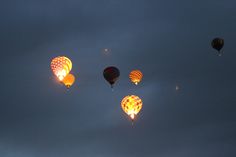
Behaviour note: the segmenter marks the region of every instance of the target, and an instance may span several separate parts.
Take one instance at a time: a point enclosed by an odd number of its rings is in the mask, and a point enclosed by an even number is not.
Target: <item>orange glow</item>
[[[64,85],[68,88],[70,88],[73,84],[75,80],[75,78],[73,74],[68,74],[63,80]]]
[[[133,95],[129,96],[129,95],[125,97],[124,97],[121,103],[121,106],[124,112],[129,116],[130,116],[131,119],[134,120],[135,116],[139,113],[142,107],[142,100],[137,96]]]
[[[136,84],[137,85],[142,79],[143,75],[141,71],[139,70],[134,70],[130,72],[129,77],[131,81],[132,82]]]
[[[72,68],[72,63],[70,59],[64,56],[59,56],[57,57],[52,59],[51,64],[51,69],[56,77],[60,80],[58,81],[62,81],[65,77],[70,72]]]

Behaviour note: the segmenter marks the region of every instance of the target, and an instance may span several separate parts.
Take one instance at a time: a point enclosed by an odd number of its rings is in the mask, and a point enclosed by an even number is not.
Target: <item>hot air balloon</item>
[[[62,83],[63,82],[65,86],[69,89],[73,84],[75,80],[75,78],[73,74],[69,74],[63,79]]]
[[[223,48],[224,44],[224,39],[220,38],[214,38],[211,43],[212,47],[218,51],[218,55],[221,56],[223,52],[219,51]]]
[[[119,77],[120,73],[119,69],[113,66],[111,66],[106,68],[105,68],[103,72],[103,75],[106,80],[110,83],[111,87],[112,89],[115,82],[116,82]]]
[[[60,80],[58,81],[62,81],[65,77],[70,72],[72,68],[72,63],[70,59],[64,56],[60,56],[53,58],[51,62],[51,69],[56,77]]]
[[[121,102],[121,106],[124,112],[129,116],[130,116],[131,120],[133,121],[135,117],[140,111],[142,107],[142,100],[137,96],[133,95],[129,95],[125,97],[124,97],[122,101]]]
[[[175,87],[176,92],[177,91],[181,88],[177,85]]]
[[[111,51],[112,50],[108,48],[104,48],[103,50],[102,48],[102,53],[106,56],[110,55]]]
[[[130,72],[129,77],[131,81],[132,82],[136,84],[137,85],[142,79],[143,75],[141,71],[139,70],[134,70]]]

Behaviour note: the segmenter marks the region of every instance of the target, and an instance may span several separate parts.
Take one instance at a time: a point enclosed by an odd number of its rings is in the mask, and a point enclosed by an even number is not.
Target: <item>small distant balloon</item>
[[[64,81],[62,81],[67,88],[68,89],[72,86],[75,81],[75,78],[73,74],[69,74],[62,80]]]
[[[223,48],[224,44],[224,39],[220,38],[214,38],[211,43],[211,46],[218,51],[218,55],[220,56],[224,53],[220,50]]]
[[[175,89],[177,92],[180,88],[178,85],[176,85]]]
[[[131,81],[132,82],[137,85],[142,79],[143,75],[141,71],[139,70],[134,70],[130,72],[129,77]]]
[[[112,66],[105,68],[103,72],[103,75],[107,82],[108,81],[110,84],[112,89],[114,84],[116,81],[117,81],[120,75],[120,73],[119,69],[113,66]]]
[[[111,51],[112,50],[108,48],[104,48],[102,51],[103,54],[107,56],[108,55],[110,55]]]

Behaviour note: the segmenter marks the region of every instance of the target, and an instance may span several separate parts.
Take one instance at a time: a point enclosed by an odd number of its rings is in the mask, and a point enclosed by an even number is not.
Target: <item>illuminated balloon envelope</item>
[[[113,66],[112,66],[105,68],[103,72],[103,75],[106,80],[110,83],[111,87],[113,87],[113,84],[116,82],[119,77],[120,73],[119,69]]]
[[[141,71],[139,70],[134,70],[130,72],[129,77],[131,81],[132,82],[136,84],[137,85],[142,79],[143,75]]]
[[[140,111],[142,108],[142,100],[137,96],[133,95],[129,95],[125,97],[124,97],[122,101],[121,102],[121,106],[123,110],[131,119],[133,121],[135,117]]]
[[[54,74],[59,80],[60,81],[62,81],[65,77],[70,72],[72,68],[72,63],[70,59],[64,56],[60,56],[53,58],[51,62],[51,69]]]
[[[68,74],[63,80],[64,85],[69,89],[73,84],[75,80],[75,78],[73,74]]]

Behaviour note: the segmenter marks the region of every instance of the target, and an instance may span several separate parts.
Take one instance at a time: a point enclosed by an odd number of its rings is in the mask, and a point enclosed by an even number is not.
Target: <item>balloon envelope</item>
[[[125,97],[124,97],[122,101],[121,102],[121,106],[124,112],[129,116],[130,116],[131,119],[134,120],[135,116],[139,113],[142,108],[142,100],[137,96],[133,95],[129,95]]]
[[[219,51],[223,48],[224,44],[224,39],[220,38],[214,38],[211,43],[212,47],[217,50]]]
[[[51,69],[54,74],[59,80],[60,81],[62,81],[67,74],[69,74],[70,70],[71,72],[72,67],[72,63],[70,59],[64,56],[60,56],[53,58],[51,62]]]
[[[130,72],[129,77],[131,81],[132,82],[136,84],[137,85],[142,79],[143,75],[141,71],[139,70],[134,70]]]
[[[116,82],[120,75],[120,73],[119,69],[113,66],[112,66],[105,68],[103,72],[103,75],[106,80],[111,84],[111,86]]]
[[[64,85],[68,88],[70,88],[73,84],[75,80],[75,78],[73,74],[68,74],[63,80]]]

